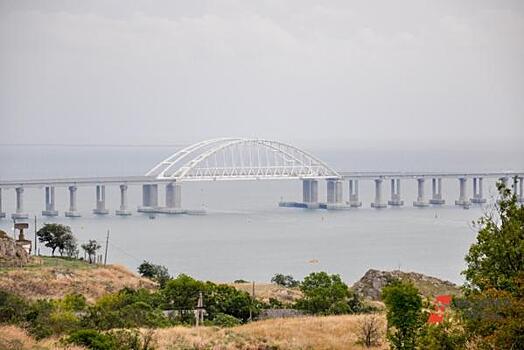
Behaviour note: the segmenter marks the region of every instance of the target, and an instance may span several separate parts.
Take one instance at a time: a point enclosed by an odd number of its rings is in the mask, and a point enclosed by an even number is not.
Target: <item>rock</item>
[[[9,237],[2,231],[0,231],[0,266],[21,266],[26,264],[29,262],[30,258],[29,254],[20,246],[16,244],[15,240]]]
[[[460,291],[459,287],[451,282],[442,280],[437,278],[413,272],[405,272],[397,270],[391,271],[382,271],[371,269],[366,272],[362,278],[353,285],[353,290],[361,296],[373,300],[380,300],[380,295],[383,287],[395,279],[406,280],[412,282],[419,290],[424,297],[432,297],[436,295],[446,294],[459,295]]]

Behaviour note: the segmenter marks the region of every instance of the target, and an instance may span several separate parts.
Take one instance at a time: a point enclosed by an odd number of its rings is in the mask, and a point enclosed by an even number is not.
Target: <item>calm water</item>
[[[288,273],[300,278],[312,271],[323,270],[339,274],[351,284],[369,268],[410,270],[460,282],[464,255],[476,235],[470,223],[482,214],[484,208],[476,207],[466,210],[449,205],[438,208],[415,209],[410,205],[416,196],[416,185],[413,179],[402,183],[402,193],[406,207],[375,210],[368,207],[374,194],[371,182],[361,181],[362,208],[348,211],[312,211],[276,207],[279,199],[300,200],[302,184],[297,181],[192,183],[183,185],[183,206],[189,208],[205,208],[209,214],[202,216],[173,216],[159,215],[153,220],[135,211],[131,217],[95,216],[91,213],[95,203],[95,187],[80,187],[78,191],[79,209],[83,216],[76,219],[64,218],[63,213],[68,207],[66,188],[57,188],[57,208],[62,215],[52,219],[39,216],[44,204],[43,189],[25,189],[25,209],[33,215],[38,215],[38,225],[52,221],[70,225],[80,241],[91,239],[104,240],[108,229],[111,233],[108,261],[124,264],[135,270],[143,259],[167,266],[172,274],[184,272],[199,278],[220,281],[239,279],[267,281],[277,272]],[[82,176],[141,175],[157,162],[175,151],[175,147],[114,147],[0,146],[0,179]],[[524,168],[524,153],[474,152],[398,152],[326,150],[311,150],[335,168],[343,170],[466,171],[495,171]],[[445,180],[443,192],[448,204],[452,204],[459,194],[457,180]],[[3,210],[10,215],[15,207],[14,190],[3,190]],[[107,205],[113,213],[119,202],[119,192],[116,186],[107,188]],[[141,202],[141,187],[129,186],[129,203],[132,210]],[[12,221],[0,219],[0,228],[11,233]],[[485,191],[488,198],[494,194],[493,182],[487,182]],[[321,184],[320,198],[325,198],[325,185]],[[389,196],[389,186],[385,183],[384,192]],[[426,193],[431,191],[427,182]]]

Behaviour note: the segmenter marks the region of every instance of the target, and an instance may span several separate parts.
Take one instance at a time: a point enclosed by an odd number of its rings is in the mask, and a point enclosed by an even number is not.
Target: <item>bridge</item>
[[[59,214],[55,207],[55,187],[66,187],[69,192],[69,210],[64,213],[68,217],[78,217],[82,215],[77,209],[77,197],[76,193],[78,186],[95,186],[96,201],[93,213],[100,215],[108,214],[105,197],[106,186],[120,186],[120,205],[114,214],[123,216],[131,215],[128,205],[127,195],[128,185],[142,185],[142,204],[137,208],[138,212],[175,214],[196,213],[182,208],[181,193],[183,183],[196,181],[285,180],[302,180],[302,202],[279,202],[280,207],[292,207],[316,209],[345,209],[362,207],[362,203],[359,198],[359,180],[375,181],[375,197],[370,206],[377,209],[392,206],[403,206],[404,202],[401,197],[401,180],[415,180],[417,184],[417,197],[412,205],[419,207],[446,204],[442,194],[442,178],[457,178],[459,185],[459,197],[455,202],[456,206],[467,207],[472,203],[483,204],[486,200],[483,194],[483,178],[495,178],[507,183],[512,179],[514,191],[520,202],[524,202],[523,181],[524,172],[507,171],[474,173],[424,172],[361,172],[337,171],[310,153],[291,145],[277,141],[251,138],[220,138],[200,142],[183,148],[154,166],[144,176],[62,178],[0,180],[0,218],[6,217],[6,213],[2,211],[2,190],[14,189],[16,193],[16,211],[10,216],[14,219],[27,219],[29,215],[25,212],[23,197],[25,187],[44,188],[45,197],[43,216],[55,216]],[[327,197],[325,203],[318,199],[318,184],[323,179],[327,184]],[[390,198],[387,202],[383,194],[384,181],[389,181],[391,186]],[[165,198],[164,205],[159,204],[158,187],[165,184]],[[427,200],[425,194],[425,180],[431,180],[432,196]],[[467,198],[467,180],[472,178],[473,188],[473,198]],[[347,181],[348,197],[344,198],[343,190]]]

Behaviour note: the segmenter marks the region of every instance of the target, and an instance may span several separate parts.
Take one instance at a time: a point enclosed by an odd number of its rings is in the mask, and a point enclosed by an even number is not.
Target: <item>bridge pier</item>
[[[158,184],[145,184],[142,186],[143,192],[143,201],[142,206],[138,206],[138,212],[143,212],[148,213],[155,212],[158,208]]]
[[[467,187],[466,189],[467,178],[465,177],[460,177],[459,180],[459,199],[455,201],[455,205],[459,206],[468,207],[469,207],[470,202],[466,199],[467,197]]]
[[[48,216],[52,217],[58,215],[58,211],[56,210],[55,209],[55,187],[53,186],[46,186],[45,189],[45,210],[41,212],[43,216]]]
[[[303,202],[306,207],[306,208],[315,209],[319,208],[318,197],[318,181],[313,179],[307,179],[303,180]]]
[[[165,207],[160,209],[160,212],[170,214],[181,214],[186,213],[186,210],[181,209],[181,185],[174,182],[166,185],[165,190]]]
[[[413,206],[418,207],[426,207],[429,205],[427,201],[425,201],[425,197],[424,188],[425,179],[422,177],[418,177],[417,180],[418,189],[417,200],[413,202]]]
[[[482,204],[482,203],[486,203],[486,199],[484,198],[483,197],[483,178],[481,177],[474,177],[473,180],[473,198],[470,199],[471,203]]]
[[[429,201],[430,204],[437,205],[441,205],[445,204],[445,200],[443,199],[442,198],[442,178],[432,178],[432,197]]]
[[[115,211],[115,214],[121,216],[127,216],[131,215],[131,211],[128,210],[127,196],[127,192],[128,186],[125,184],[121,184],[120,187],[120,205],[119,209]]]
[[[375,182],[375,198],[374,202],[371,203],[371,207],[374,208],[380,209],[381,208],[386,208],[387,204],[383,201],[382,194],[382,186],[383,180],[382,178],[378,178],[374,180]]]
[[[77,211],[76,198],[77,187],[73,185],[68,187],[69,191],[69,200],[70,202],[69,211],[66,211],[65,214],[66,217],[79,217],[81,216],[79,212]]]
[[[391,179],[391,200],[387,201],[390,206],[403,206],[405,202],[401,200],[400,188],[400,179]]]
[[[362,206],[362,202],[359,199],[359,184],[358,179],[350,179],[349,182],[349,205],[356,208]]]
[[[6,213],[2,211],[2,188],[0,188],[0,219],[6,217]]]
[[[343,198],[343,183],[341,180],[337,180],[329,179],[327,182],[327,202],[326,209],[340,209],[344,207]]]
[[[106,215],[110,212],[106,209],[105,203],[106,201],[105,190],[105,185],[96,185],[96,207],[97,208],[93,209],[93,213],[99,215]]]
[[[16,212],[11,215],[12,219],[28,219],[28,214],[24,212],[23,203],[23,196],[24,188],[22,187],[16,187]]]

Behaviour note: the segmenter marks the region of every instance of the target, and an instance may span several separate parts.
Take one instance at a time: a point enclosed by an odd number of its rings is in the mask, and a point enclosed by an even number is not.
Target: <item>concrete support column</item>
[[[139,212],[155,212],[158,208],[158,184],[144,184],[143,187],[143,201],[142,205],[138,209]]]
[[[378,178],[374,180],[375,182],[375,199],[373,203],[371,203],[371,207],[379,209],[380,208],[386,208],[387,204],[383,201],[382,194],[382,186],[383,180],[382,178]]]
[[[6,213],[2,211],[2,188],[0,188],[0,219],[6,217]]]
[[[28,214],[24,212],[23,204],[24,204],[23,200],[23,196],[24,188],[22,187],[18,187],[14,190],[16,190],[16,213],[13,213],[11,217],[14,219],[26,219],[28,218]]]
[[[127,192],[128,186],[125,184],[121,184],[120,187],[120,205],[119,209],[115,211],[115,215],[126,216],[131,215],[131,213],[128,209],[127,198]]]
[[[77,211],[76,198],[77,187],[73,185],[68,187],[69,191],[69,196],[70,202],[69,211],[66,211],[65,216],[68,217],[79,217],[81,216],[79,212]]]
[[[318,197],[318,181],[313,179],[304,179],[303,182],[303,201],[304,205],[308,208],[313,208],[311,209],[319,208]]]
[[[339,208],[343,206],[343,190],[342,186],[343,184],[341,180],[329,179],[331,180],[327,180],[327,209],[334,209]]]
[[[57,216],[58,212],[55,208],[55,187],[53,186],[46,186],[45,189],[45,210],[41,212],[43,216]]]
[[[106,206],[105,185],[96,185],[96,207],[97,208],[93,209],[93,213],[99,215],[105,215],[109,213],[109,212],[106,208]]]
[[[361,207],[362,203],[359,199],[359,184],[357,179],[350,179],[349,182],[349,202],[348,204],[352,207]]]
[[[432,181],[432,197],[429,201],[430,204],[437,205],[441,205],[445,204],[445,200],[442,197],[442,178],[433,178]]]
[[[417,192],[417,200],[412,203],[416,207],[425,207],[429,205],[425,200],[425,196],[424,187],[425,179],[423,178],[417,178],[418,191]]]
[[[391,179],[391,198],[388,202],[389,205],[394,206],[402,206],[405,202],[401,200],[400,183],[400,179]]]
[[[180,209],[181,207],[181,186],[175,183],[171,183],[166,185],[166,189],[165,193],[166,197],[165,200],[166,204],[166,208],[175,208]]]
[[[473,178],[473,196],[471,199],[471,203],[481,204],[486,202],[486,200],[483,196],[483,179],[482,177],[476,178],[477,177]]]
[[[469,207],[470,202],[466,199],[467,197],[467,190],[466,186],[467,182],[467,178],[466,177],[462,177],[460,178],[459,179],[459,199],[455,201],[456,205],[465,207]]]

